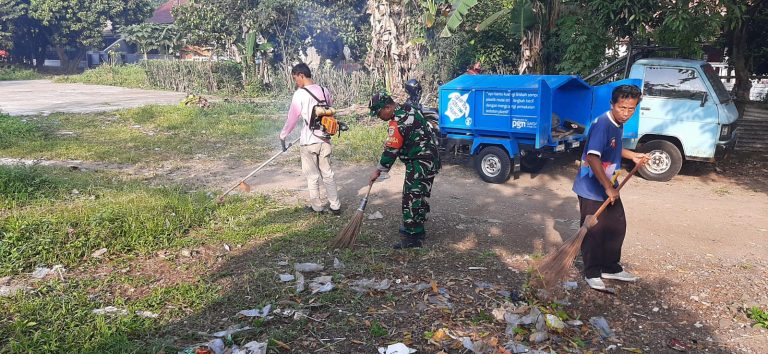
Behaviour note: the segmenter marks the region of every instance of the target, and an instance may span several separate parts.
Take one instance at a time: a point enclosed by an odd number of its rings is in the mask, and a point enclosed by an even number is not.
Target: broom
[[[242,179],[236,184],[227,190],[222,194],[217,199],[219,203],[223,202],[225,196],[230,193],[234,189],[239,187],[239,189],[247,193],[250,192],[251,188],[245,181],[259,171],[269,163],[279,156],[285,152],[292,146],[300,140],[297,138],[287,145],[284,150],[282,150],[274,155],[255,169]]]
[[[610,203],[610,199],[606,199],[599,209],[592,215],[588,215],[585,219],[583,224],[575,235],[567,240],[557,249],[549,253],[536,267],[545,288],[550,287],[558,281],[564,278],[567,274],[573,262],[580,250],[584,238],[589,229],[598,223],[597,219]],[[627,177],[623,179],[618,188],[619,191],[624,185],[636,172],[641,164],[636,164]]]
[[[368,199],[373,183],[372,181],[364,197],[361,201],[359,208],[356,210],[355,214],[348,224],[343,228],[337,236],[331,243],[331,248],[334,249],[349,248],[353,246],[360,231],[366,206],[368,201]]]

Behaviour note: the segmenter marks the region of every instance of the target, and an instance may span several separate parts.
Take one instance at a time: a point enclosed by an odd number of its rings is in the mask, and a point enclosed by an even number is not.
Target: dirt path
[[[629,225],[623,256],[624,265],[642,278],[635,284],[610,283],[619,291],[615,297],[589,290],[576,274],[580,287],[567,298],[569,312],[579,313],[583,319],[603,315],[626,347],[636,347],[652,353],[671,352],[669,341],[678,340],[687,345],[690,352],[761,353],[768,345],[766,330],[752,328],[744,310],[752,306],[768,306],[768,163],[748,165],[734,164],[716,168],[710,165],[691,165],[670,182],[660,183],[634,178],[622,193]],[[547,251],[575,233],[578,226],[577,199],[570,189],[577,166],[571,160],[561,160],[550,164],[538,175],[523,173],[519,179],[500,185],[483,183],[469,166],[447,165],[437,178],[430,203],[433,211],[428,224],[428,247],[432,264],[404,265],[402,272],[424,269],[481,281],[518,282],[526,270],[531,254]],[[151,171],[122,166],[80,165],[86,169],[117,169],[134,175],[153,176],[154,183],[177,183],[224,190],[255,167],[243,166],[236,162],[197,161],[189,164],[181,163]],[[365,221],[364,228],[370,243],[383,248],[395,240],[400,220],[399,202],[402,185],[403,166],[396,164],[388,179],[375,184],[367,212],[382,212],[384,219]],[[253,193],[268,194],[290,204],[303,204],[307,195],[304,180],[300,173],[297,153],[293,151],[249,180]],[[337,164],[336,173],[346,219],[352,214],[366,185],[371,166]],[[494,256],[496,266],[477,271],[467,271],[478,254]],[[61,162],[69,166],[77,163]]]
[[[624,248],[623,263],[642,278],[637,284],[615,284],[619,295],[611,296],[591,291],[579,279],[579,290],[568,299],[574,309],[584,317],[605,316],[627,346],[643,348],[648,352],[668,352],[670,340],[681,340],[693,352],[762,352],[768,345],[765,330],[751,328],[744,309],[754,306],[766,307],[768,300],[768,182],[764,165],[750,166],[751,176],[742,174],[743,166],[727,166],[718,173],[712,165],[689,165],[681,175],[666,183],[651,182],[638,178],[632,179],[623,193],[629,226]],[[436,180],[431,201],[432,211],[428,228],[428,245],[436,255],[436,267],[481,280],[495,280],[494,270],[467,274],[467,264],[439,260],[462,253],[480,252],[491,253],[498,259],[499,268],[521,273],[525,271],[527,255],[548,250],[574,234],[578,218],[577,199],[570,190],[576,169],[575,163],[564,160],[550,164],[539,175],[521,174],[519,179],[496,185],[483,183],[469,166],[448,165]],[[403,171],[397,164],[389,179],[375,185],[367,212],[382,212],[384,219],[366,222],[365,229],[382,248],[395,240],[399,223],[399,203]],[[253,193],[266,193],[278,196],[290,203],[303,203],[307,193],[296,161],[289,161],[259,173],[251,182]],[[371,166],[343,166],[336,169],[337,180],[347,216],[351,214],[363,190]],[[194,176],[192,181],[222,187],[249,172],[249,167]],[[184,173],[180,170],[172,179],[180,178]]]
[[[49,80],[26,80],[22,81],[0,81],[0,111],[13,115],[24,115],[49,114],[58,112],[73,113],[88,113],[137,107],[149,104],[177,104],[186,96],[184,93],[154,90],[133,89],[110,86],[60,83],[54,83]]]

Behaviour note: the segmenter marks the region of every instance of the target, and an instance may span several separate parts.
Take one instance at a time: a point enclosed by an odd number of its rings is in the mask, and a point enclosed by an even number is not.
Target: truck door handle
[[[648,107],[641,107],[641,110],[644,111],[649,111],[652,110]]]

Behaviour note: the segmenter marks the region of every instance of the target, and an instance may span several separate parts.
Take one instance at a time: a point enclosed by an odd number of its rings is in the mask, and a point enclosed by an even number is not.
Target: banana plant
[[[449,15],[445,26],[439,36],[444,38],[452,36],[452,31],[455,31],[458,27],[464,20],[464,16],[468,13],[470,8],[478,4],[478,0],[456,0],[452,3],[451,8],[452,10]]]

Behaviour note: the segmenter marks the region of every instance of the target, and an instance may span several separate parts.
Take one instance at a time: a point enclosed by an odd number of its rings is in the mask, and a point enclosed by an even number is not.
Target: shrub
[[[155,87],[183,92],[206,93],[236,93],[243,90],[241,69],[241,65],[232,61],[200,62],[196,61],[165,60],[149,60],[142,64],[146,71],[150,84]]]
[[[95,68],[84,71],[82,74],[76,75],[65,76],[55,79],[55,82],[66,83],[76,83],[93,84],[115,86],[135,88],[148,88],[149,84],[146,72],[142,65],[136,64],[130,64],[128,65],[102,65]]]
[[[4,67],[0,65],[0,81],[23,80],[39,79],[43,76],[31,69],[24,69],[11,66]]]

